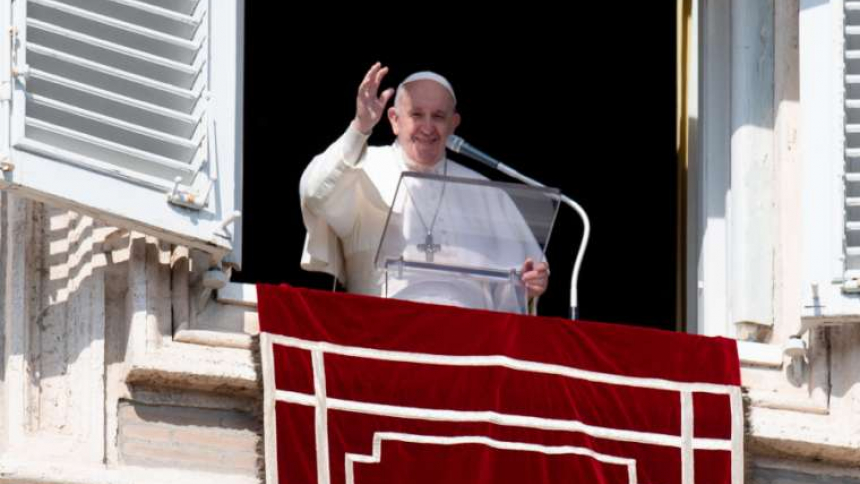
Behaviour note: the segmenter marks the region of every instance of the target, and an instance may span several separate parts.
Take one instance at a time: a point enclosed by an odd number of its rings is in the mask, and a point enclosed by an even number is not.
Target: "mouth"
[[[412,138],[413,143],[419,146],[429,147],[438,144],[440,138],[436,137],[427,138],[417,137]]]

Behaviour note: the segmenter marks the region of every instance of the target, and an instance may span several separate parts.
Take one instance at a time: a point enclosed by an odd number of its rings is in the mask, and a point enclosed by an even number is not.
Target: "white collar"
[[[402,148],[396,139],[392,145],[397,153],[397,159],[402,171],[408,171],[431,174],[443,175],[447,159],[445,156],[430,168],[428,168],[411,160]]]

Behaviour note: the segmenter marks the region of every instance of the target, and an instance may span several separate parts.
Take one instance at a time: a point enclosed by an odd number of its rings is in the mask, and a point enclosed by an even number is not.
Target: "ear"
[[[455,112],[452,117],[451,129],[451,133],[453,133],[460,124],[461,120],[459,113]]]
[[[391,106],[387,111],[388,119],[391,125],[393,132],[395,136],[399,135],[399,131],[397,121],[397,113],[395,107]]]

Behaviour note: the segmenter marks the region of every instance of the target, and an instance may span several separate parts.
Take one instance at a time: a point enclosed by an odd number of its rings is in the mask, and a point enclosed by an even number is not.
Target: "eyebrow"
[[[434,110],[428,111],[432,114],[440,114],[445,115],[449,112],[444,109],[436,109]],[[424,112],[425,110],[424,108],[418,107],[411,107],[408,112],[411,113],[420,112]]]

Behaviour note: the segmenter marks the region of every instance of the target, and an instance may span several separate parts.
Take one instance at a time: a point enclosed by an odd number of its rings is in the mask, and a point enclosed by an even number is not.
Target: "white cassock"
[[[351,127],[323,153],[314,158],[303,174],[300,185],[301,207],[307,235],[301,263],[305,270],[326,272],[335,276],[353,293],[385,296],[386,274],[374,261],[402,173],[411,169],[399,145],[366,147],[367,137]],[[389,230],[382,248],[382,255],[397,258],[403,254],[407,260],[424,260],[426,255],[419,246],[431,225],[434,241],[441,247],[432,255],[436,263],[485,268],[520,269],[528,257],[539,263],[543,259],[541,249],[518,209],[504,191],[419,179],[410,179],[408,196],[402,187],[393,211]],[[474,308],[515,311],[515,299],[507,284],[489,286],[466,277],[453,278],[448,275],[411,274],[399,279],[388,278],[388,297]],[[482,175],[449,160],[437,164],[429,173],[453,177],[486,180]]]

